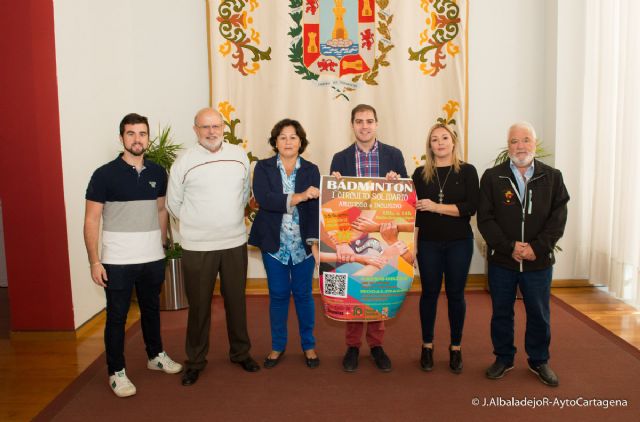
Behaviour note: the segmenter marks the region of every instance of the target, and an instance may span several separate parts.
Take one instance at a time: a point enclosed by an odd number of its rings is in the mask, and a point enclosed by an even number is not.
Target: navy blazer
[[[379,167],[379,176],[384,178],[389,171],[393,171],[399,174],[401,178],[409,178],[405,165],[405,162],[401,151],[397,148],[378,141]],[[335,154],[333,157],[330,169],[330,173],[335,171],[340,172],[341,176],[348,177],[357,177],[355,161],[355,143],[347,148]]]
[[[248,243],[257,247],[263,252],[274,253],[280,249],[280,232],[283,215],[287,213],[287,202],[288,194],[284,194],[281,173],[277,166],[277,156],[266,159],[259,160],[255,167],[253,179],[253,193],[259,205],[259,209],[251,228]],[[306,240],[319,238],[319,199],[303,201],[297,205],[300,221],[300,232],[307,254],[311,253],[311,248]],[[301,193],[311,186],[319,188],[320,180],[320,175],[318,167],[300,156],[300,167],[296,173],[295,193]]]

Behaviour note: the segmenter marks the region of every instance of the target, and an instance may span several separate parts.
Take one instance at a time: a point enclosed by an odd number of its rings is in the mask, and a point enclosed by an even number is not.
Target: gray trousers
[[[182,260],[185,284],[185,289],[189,305],[186,341],[185,345],[187,358],[186,367],[190,369],[203,369],[207,363],[206,357],[209,350],[209,339],[211,319],[211,301],[217,277],[220,273],[221,284],[220,289],[223,297],[226,316],[227,332],[230,346],[229,355],[232,362],[239,362],[249,357],[249,351],[251,346],[247,329],[246,306],[245,294],[248,258],[247,253],[247,244],[230,249],[213,251],[194,251],[184,250]]]

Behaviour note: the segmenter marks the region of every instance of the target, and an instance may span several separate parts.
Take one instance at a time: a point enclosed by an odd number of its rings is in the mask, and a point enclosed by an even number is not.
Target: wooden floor
[[[104,313],[100,313],[75,333],[12,333],[9,339],[0,339],[0,421],[27,421],[35,416],[103,352],[104,348],[103,341]],[[640,312],[594,287],[576,287],[574,288],[553,288],[553,294],[565,301],[592,319],[640,349]],[[139,319],[139,311],[133,307],[128,322],[128,327]],[[109,394],[105,386],[105,394]]]

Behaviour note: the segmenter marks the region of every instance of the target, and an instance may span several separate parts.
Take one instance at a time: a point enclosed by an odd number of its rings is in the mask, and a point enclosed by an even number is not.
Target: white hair
[[[532,124],[528,122],[524,121],[519,122],[515,123],[509,127],[508,134],[508,139],[513,129],[523,129],[529,131],[533,138],[533,140],[537,140],[537,137],[536,132]]]

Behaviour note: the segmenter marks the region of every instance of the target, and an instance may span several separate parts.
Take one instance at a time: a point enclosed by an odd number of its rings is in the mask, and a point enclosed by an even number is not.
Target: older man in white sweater
[[[250,194],[250,164],[245,152],[238,146],[223,142],[224,122],[221,115],[213,109],[208,108],[198,111],[194,121],[194,129],[199,142],[177,159],[171,170],[167,199],[168,211],[180,221],[181,240],[184,251],[182,259],[187,297],[190,305],[188,317],[186,344],[186,370],[182,378],[182,384],[186,386],[194,384],[207,363],[206,357],[209,349],[209,336],[211,317],[211,301],[217,275],[220,274],[221,290],[224,300],[231,361],[240,365],[248,372],[257,372],[261,367],[249,356],[250,342],[247,330],[245,293],[247,266],[247,240],[244,219],[244,210]]]

